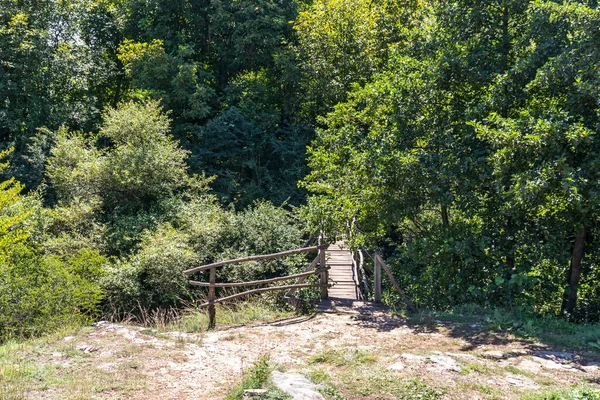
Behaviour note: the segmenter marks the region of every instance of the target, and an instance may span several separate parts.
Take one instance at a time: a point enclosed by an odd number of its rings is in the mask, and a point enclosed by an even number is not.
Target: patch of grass
[[[487,365],[482,363],[478,363],[472,362],[474,363],[468,363],[462,366],[461,368],[463,373],[475,372],[484,375],[490,375],[495,373],[495,370]]]
[[[328,373],[321,369],[311,369],[306,375],[309,380],[316,384],[321,384],[330,380],[330,377]]]
[[[232,305],[216,305],[216,322],[217,326],[228,326],[243,325],[251,322],[262,321],[269,321],[285,317],[289,317],[294,314],[289,311],[274,309],[257,301],[247,301]],[[199,332],[208,330],[209,322],[207,311],[203,309],[189,309],[184,315],[166,327],[169,330],[174,330],[186,332]]]
[[[233,334],[228,334],[223,336],[222,339],[223,340],[227,341],[231,341],[243,339],[247,337],[247,335],[243,333],[235,333]]]
[[[400,400],[434,400],[441,399],[442,393],[439,391],[430,387],[423,381],[419,379],[413,379],[404,383],[404,387],[391,393]]]
[[[91,355],[76,349],[77,339],[90,332],[90,328],[84,328],[77,331],[75,327],[68,327],[51,335],[36,339],[8,342],[0,346],[0,400],[18,400],[31,397],[30,391],[41,391],[52,390],[62,398],[75,399],[87,399],[97,397],[97,393],[113,392],[122,394],[142,388],[144,384],[140,374],[132,363],[125,362],[113,371],[105,371],[95,366],[91,359]],[[72,340],[65,342],[64,335],[75,336]],[[54,354],[59,354],[61,362],[57,363]]]
[[[497,396],[502,394],[500,390],[496,389],[484,384],[478,383],[465,382],[458,384],[462,391],[470,390],[478,392],[487,395],[489,395],[485,397],[498,398]]]
[[[318,388],[318,392],[322,394],[326,399],[331,400],[345,400],[345,398],[342,394],[338,388],[329,382],[325,382]]]
[[[322,369],[318,368],[312,368],[306,375],[308,379],[319,386],[317,390],[328,400],[345,400],[340,391],[331,381],[331,376],[326,372]]]
[[[551,346],[567,349],[597,351],[600,344],[600,323],[587,324],[570,322],[553,316],[542,316],[529,312],[518,310],[512,311],[500,308],[486,308],[481,306],[466,304],[446,311],[432,310],[422,310],[410,317],[410,322],[414,324],[420,324],[428,326],[435,326],[446,322],[464,325],[476,323],[481,324],[483,329],[506,331],[517,337],[535,340]]]
[[[547,391],[542,393],[530,394],[521,397],[521,400],[600,400],[600,391],[595,389],[587,388],[579,388],[581,389],[557,390]]]
[[[367,350],[355,349],[348,350],[340,349],[328,349],[320,351],[310,358],[309,364],[317,364],[322,363],[334,365],[339,367],[342,366],[355,366],[372,363],[376,361],[375,355],[371,352]]]
[[[418,399],[432,400],[441,398],[442,394],[441,392],[431,387],[424,381],[420,379],[399,379],[397,374],[384,370],[367,367],[352,367],[340,372],[337,374],[332,374],[332,381],[334,385],[341,388],[344,396],[354,398],[355,396],[364,397],[373,396],[390,395],[397,399],[409,400]]]
[[[536,374],[530,371],[526,371],[518,368],[512,365],[509,365],[505,367],[504,366],[504,370],[512,374],[525,376],[531,378],[536,378]]]
[[[43,388],[47,386],[44,382],[55,379],[54,374],[57,368],[41,364],[26,360],[5,359],[0,357],[0,399],[7,400],[20,399],[25,398],[26,388]]]
[[[407,380],[399,379],[398,375],[388,370],[374,367],[378,357],[369,350],[355,349],[336,348],[318,351],[309,361],[309,365],[313,366],[307,376],[312,382],[321,385],[319,391],[327,400],[341,400],[347,398],[375,396],[377,399],[384,395],[390,395],[397,399],[413,400],[420,399],[431,400],[441,398],[442,393],[427,385],[424,381],[417,379]]]
[[[269,364],[269,357],[266,355],[261,355],[256,361],[250,369],[245,372],[242,381],[231,389],[226,398],[226,400],[243,400],[244,391],[248,389],[259,389],[264,388],[268,389],[267,394],[262,398],[272,400],[286,400],[291,398],[291,397],[268,384],[273,367]]]

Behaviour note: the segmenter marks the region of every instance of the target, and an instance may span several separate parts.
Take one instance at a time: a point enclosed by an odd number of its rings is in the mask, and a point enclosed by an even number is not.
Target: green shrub
[[[99,283],[106,260],[95,250],[83,250],[65,261],[55,256],[41,256],[30,243],[21,243],[15,245],[0,257],[0,273],[3,278],[0,282],[0,341],[12,337],[21,337],[36,336],[53,330],[67,323],[87,322],[97,314],[99,304],[103,296],[103,291]]]
[[[124,207],[143,208],[152,202],[170,195],[176,190],[184,187],[188,181],[186,161],[188,152],[180,148],[179,144],[170,137],[170,120],[162,111],[158,102],[149,102],[139,104],[132,102],[121,104],[117,109],[110,109],[105,113],[100,135],[110,141],[111,145],[106,152],[106,162],[102,171],[103,185],[103,201],[110,207]]]
[[[98,306],[103,296],[100,280],[107,260],[97,250],[81,248],[58,255],[51,255],[40,245],[40,241],[46,238],[43,229],[44,224],[52,219],[40,212],[41,204],[35,196],[24,197],[20,195],[23,186],[11,179],[0,184],[0,277],[0,342],[8,338],[38,335],[52,330],[67,323],[86,321],[98,312]]]
[[[109,268],[108,272],[103,281],[107,292],[108,309],[119,314],[136,313],[140,307],[144,310],[160,307],[167,307],[178,305],[181,299],[189,298],[187,279],[181,272],[196,264],[197,256],[187,242],[187,236],[166,223],[153,232],[149,232],[144,236],[137,252],[128,259],[117,262]]]
[[[241,212],[232,215],[231,222],[224,233],[224,238],[227,245],[220,259],[234,258],[249,255],[269,254],[302,247],[302,232],[298,225],[284,208],[274,206],[267,202],[258,202],[253,206]],[[261,279],[285,275],[306,266],[305,256],[301,256],[274,259],[228,266],[220,272],[231,281],[243,281]]]
[[[103,238],[107,227],[99,220],[100,202],[93,198],[84,200],[76,198],[68,204],[61,202],[54,208],[46,208],[38,210],[42,215],[38,217],[44,220],[41,225],[42,231],[38,236],[36,240],[44,249],[46,253],[64,256],[72,255],[83,249],[94,249],[102,252],[105,248]]]
[[[112,265],[103,281],[107,291],[107,311],[122,315],[149,309],[178,306],[183,300],[190,299],[191,295],[187,277],[182,274],[185,269],[217,261],[250,255],[271,253],[300,247],[302,233],[287,211],[267,203],[259,203],[246,211],[237,213],[220,207],[212,197],[194,196],[190,201],[171,206],[177,210],[171,224],[165,223],[145,232],[135,252]],[[218,281],[233,282],[260,279],[288,274],[306,266],[308,262],[302,255],[279,260],[272,260],[234,265],[218,269]],[[204,281],[208,280],[207,272],[196,274],[193,278]],[[199,289],[196,294],[202,296],[205,290]]]

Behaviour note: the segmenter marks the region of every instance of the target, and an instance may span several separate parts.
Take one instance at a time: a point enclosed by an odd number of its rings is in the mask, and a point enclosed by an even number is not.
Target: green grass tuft
[[[242,380],[239,384],[232,388],[228,394],[226,400],[243,400],[244,391],[248,389],[267,389],[268,391],[265,395],[261,397],[261,400],[290,400],[292,397],[273,386],[269,384],[271,372],[273,371],[273,367],[269,364],[269,357],[266,355],[261,355],[250,369],[246,371]]]

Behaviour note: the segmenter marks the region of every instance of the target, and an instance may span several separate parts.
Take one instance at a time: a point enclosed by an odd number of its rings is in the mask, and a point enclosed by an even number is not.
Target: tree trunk
[[[448,207],[446,206],[441,206],[442,222],[444,227],[448,227],[449,226],[449,222]]]
[[[567,279],[567,283],[568,285],[564,292],[561,310],[561,314],[566,317],[571,317],[576,306],[577,300],[577,294],[580,278],[582,261],[584,254],[584,247],[587,234],[587,227],[583,226],[578,233],[575,240],[572,252],[570,266]]]
[[[506,255],[506,260],[507,270],[509,271],[513,271],[514,269],[514,256],[512,252],[511,253]]]

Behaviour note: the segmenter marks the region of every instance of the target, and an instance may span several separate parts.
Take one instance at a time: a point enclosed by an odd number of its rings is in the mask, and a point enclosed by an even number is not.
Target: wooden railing
[[[207,302],[201,305],[201,307],[208,307],[209,321],[209,327],[215,327],[216,311],[215,304],[252,294],[269,291],[282,290],[294,291],[300,288],[317,287],[321,288],[321,299],[327,299],[328,295],[328,270],[330,269],[326,264],[326,251],[329,245],[327,244],[316,246],[308,247],[271,254],[254,256],[217,262],[210,264],[193,268],[183,271],[183,275],[190,275],[194,273],[209,270],[209,282],[189,281],[191,285],[203,287],[208,287],[208,297]],[[227,265],[284,257],[297,254],[314,252],[318,250],[318,254],[314,261],[310,264],[309,269],[302,273],[268,279],[244,282],[228,283],[216,283],[216,269]],[[297,279],[296,284],[259,288],[245,291],[218,299],[216,299],[216,288],[236,287],[266,285],[272,283],[293,279]],[[301,283],[310,275],[319,275],[320,279],[319,284],[305,284]]]
[[[381,286],[381,269],[383,268],[392,284],[396,290],[400,295],[403,299],[409,311],[413,312],[417,312],[416,308],[400,287],[398,283],[392,274],[389,268],[381,256],[379,252],[375,252],[374,261],[374,298],[375,302],[381,302],[382,293]]]

